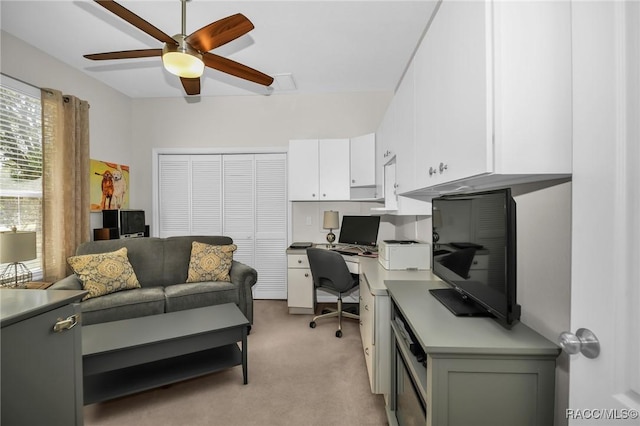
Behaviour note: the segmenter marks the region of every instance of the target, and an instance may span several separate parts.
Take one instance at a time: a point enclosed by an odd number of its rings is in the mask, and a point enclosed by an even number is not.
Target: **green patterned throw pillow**
[[[82,282],[83,289],[89,292],[83,299],[84,300],[123,290],[133,289],[141,287],[134,271],[128,259],[127,252],[127,248],[125,247],[113,252],[75,256],[68,258],[68,263]]]
[[[236,244],[224,245],[211,245],[193,241],[192,246],[187,282],[220,281],[231,282],[229,274],[233,259],[233,253],[237,248]]]

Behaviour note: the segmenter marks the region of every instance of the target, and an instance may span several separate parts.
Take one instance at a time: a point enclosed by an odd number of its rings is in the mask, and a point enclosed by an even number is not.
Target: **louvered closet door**
[[[286,279],[287,271],[286,257],[287,237],[287,197],[286,154],[255,154],[256,183],[256,229],[255,233],[256,257],[256,266],[259,276],[258,284],[254,289],[254,298],[261,299],[287,299]]]
[[[190,161],[189,156],[183,155],[160,155],[158,160],[159,182],[158,200],[159,222],[159,236],[163,238],[173,236],[186,235],[190,235],[190,190],[191,186],[190,169]]]
[[[255,181],[254,168],[254,154],[240,154],[236,155],[223,155],[223,234],[231,237],[238,248],[234,254],[234,259],[246,264],[255,268],[254,240],[255,222],[255,202],[254,185]]]
[[[287,231],[286,154],[258,154],[186,155],[159,155],[158,205],[159,217],[159,237],[183,235],[226,235],[232,238],[238,247],[233,258],[258,270],[258,283],[253,287],[254,299],[286,299],[286,253]]]
[[[187,235],[220,235],[222,230],[221,205],[222,180],[221,175],[221,155],[161,155],[159,159],[159,233],[160,237]]]
[[[191,161],[191,235],[222,235],[222,161],[220,155],[193,155]]]

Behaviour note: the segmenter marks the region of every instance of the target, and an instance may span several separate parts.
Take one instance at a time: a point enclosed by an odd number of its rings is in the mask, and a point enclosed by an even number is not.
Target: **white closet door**
[[[286,284],[287,268],[286,252],[287,242],[287,184],[286,166],[287,162],[285,154],[255,154],[256,183],[256,228],[255,232],[256,250],[256,266],[259,276],[258,283],[254,288],[254,299],[287,299],[287,288]]]
[[[255,268],[254,240],[255,222],[255,197],[254,154],[240,154],[236,155],[223,155],[223,234],[232,238],[238,248],[234,254],[234,259]]]
[[[160,155],[158,187],[159,237],[186,235],[225,235],[231,237],[238,247],[233,259],[253,267],[258,271],[258,283],[253,287],[255,299],[287,299],[286,278],[287,214],[287,163],[285,154],[260,154],[186,155]]]
[[[159,207],[159,236],[163,238],[166,237],[190,234],[190,188],[191,184],[190,173],[190,163],[189,156],[183,155],[159,155],[159,189],[158,193]]]
[[[222,176],[221,155],[193,155],[191,161],[191,235],[222,235]]]

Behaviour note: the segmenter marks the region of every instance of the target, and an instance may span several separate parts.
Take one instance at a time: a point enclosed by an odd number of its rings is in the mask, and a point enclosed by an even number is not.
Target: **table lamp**
[[[17,231],[13,226],[12,231],[0,233],[0,264],[8,263],[0,278],[0,285],[9,285],[10,278],[13,278],[12,286],[18,287],[19,277],[21,282],[27,282],[32,280],[32,274],[22,262],[28,260],[37,258],[36,249],[36,232]]]
[[[328,229],[330,230],[326,238],[329,244],[329,247],[333,247],[333,243],[336,237],[332,230],[339,228],[339,213],[336,211],[325,211],[323,221],[323,229]]]

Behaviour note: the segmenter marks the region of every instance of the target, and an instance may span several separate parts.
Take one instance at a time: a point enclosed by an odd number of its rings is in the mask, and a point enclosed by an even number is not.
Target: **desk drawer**
[[[310,268],[308,258],[306,254],[302,254],[300,255],[288,255],[287,258],[288,264],[288,268]]]

